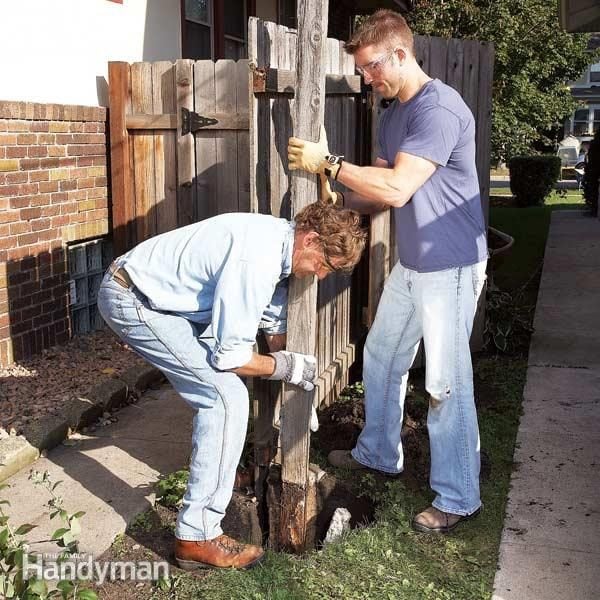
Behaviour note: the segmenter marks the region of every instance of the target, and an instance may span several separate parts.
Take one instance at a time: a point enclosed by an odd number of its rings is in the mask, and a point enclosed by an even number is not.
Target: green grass
[[[494,227],[512,236],[515,240],[514,246],[494,274],[495,284],[502,289],[513,291],[526,284],[532,274],[539,272],[543,259],[546,241],[551,215],[554,210],[569,210],[586,208],[581,192],[574,190],[568,190],[569,194],[551,193],[542,206],[515,208],[490,208],[489,223]]]

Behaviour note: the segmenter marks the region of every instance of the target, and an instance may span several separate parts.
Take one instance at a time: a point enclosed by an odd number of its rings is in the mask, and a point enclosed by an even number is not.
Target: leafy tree
[[[415,0],[415,7],[409,17],[414,33],[443,37],[468,38],[494,42],[495,49],[493,98],[492,159],[508,161],[513,155],[536,153],[535,147],[553,145],[548,133],[558,128],[577,106],[566,83],[578,79],[588,65],[597,61],[600,55],[587,52],[588,34],[569,34],[559,26],[557,1],[543,0]]]

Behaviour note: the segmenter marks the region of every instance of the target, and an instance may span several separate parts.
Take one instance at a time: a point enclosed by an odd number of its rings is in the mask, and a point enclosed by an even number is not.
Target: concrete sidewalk
[[[517,466],[513,474],[500,551],[499,571],[496,576],[494,600],[591,600],[600,597],[600,222],[580,211],[553,212],[534,322],[535,331],[531,343],[523,408],[514,459]]]
[[[153,488],[159,476],[187,466],[190,449],[193,412],[175,393],[171,388],[165,385],[162,389],[146,392],[138,403],[130,405],[117,413],[118,422],[97,430],[92,434],[68,442],[49,451],[47,457],[38,459],[31,467],[41,472],[49,471],[53,482],[62,481],[55,492],[64,499],[65,509],[71,513],[81,510],[87,512],[81,521],[80,551],[98,556],[110,547],[116,535],[124,532],[127,525],[140,513],[150,508],[154,497]],[[2,496],[11,502],[11,506],[3,507],[14,525],[30,523],[38,526],[26,536],[30,542],[47,539],[62,525],[57,519],[49,522],[47,509],[44,505],[49,497],[43,489],[28,481],[29,468],[25,468],[6,481],[12,488],[3,490]],[[53,544],[32,545],[32,550],[40,552],[57,552]]]

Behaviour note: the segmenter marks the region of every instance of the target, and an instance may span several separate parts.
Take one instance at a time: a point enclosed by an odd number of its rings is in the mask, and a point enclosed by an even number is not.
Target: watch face
[[[329,155],[327,158],[327,161],[331,164],[333,165],[337,163],[337,157],[333,155]]]

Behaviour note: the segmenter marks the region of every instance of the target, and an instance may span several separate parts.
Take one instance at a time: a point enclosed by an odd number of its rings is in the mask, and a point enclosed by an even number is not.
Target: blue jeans
[[[365,426],[352,453],[354,459],[364,465],[388,473],[400,473],[403,469],[403,452],[400,434],[409,369],[417,353],[419,342],[423,338],[426,360],[426,387],[430,400],[427,422],[431,454],[430,484],[436,495],[432,505],[440,510],[466,516],[480,507],[479,478],[479,433],[474,399],[472,367],[469,341],[478,299],[485,280],[486,261],[474,265],[429,273],[420,273],[396,264],[387,281],[364,349]]]
[[[98,308],[104,319],[115,333],[151,364],[163,372],[177,392],[195,411],[189,481],[177,522],[175,534],[178,539],[199,541],[212,539],[223,533],[220,524],[231,498],[236,470],[242,451],[248,422],[249,402],[247,389],[239,377],[231,372],[215,370],[208,361],[215,345],[210,325],[195,323],[177,314],[158,311],[151,309],[145,296],[134,287],[124,289],[108,272],[101,285],[98,296]]]

